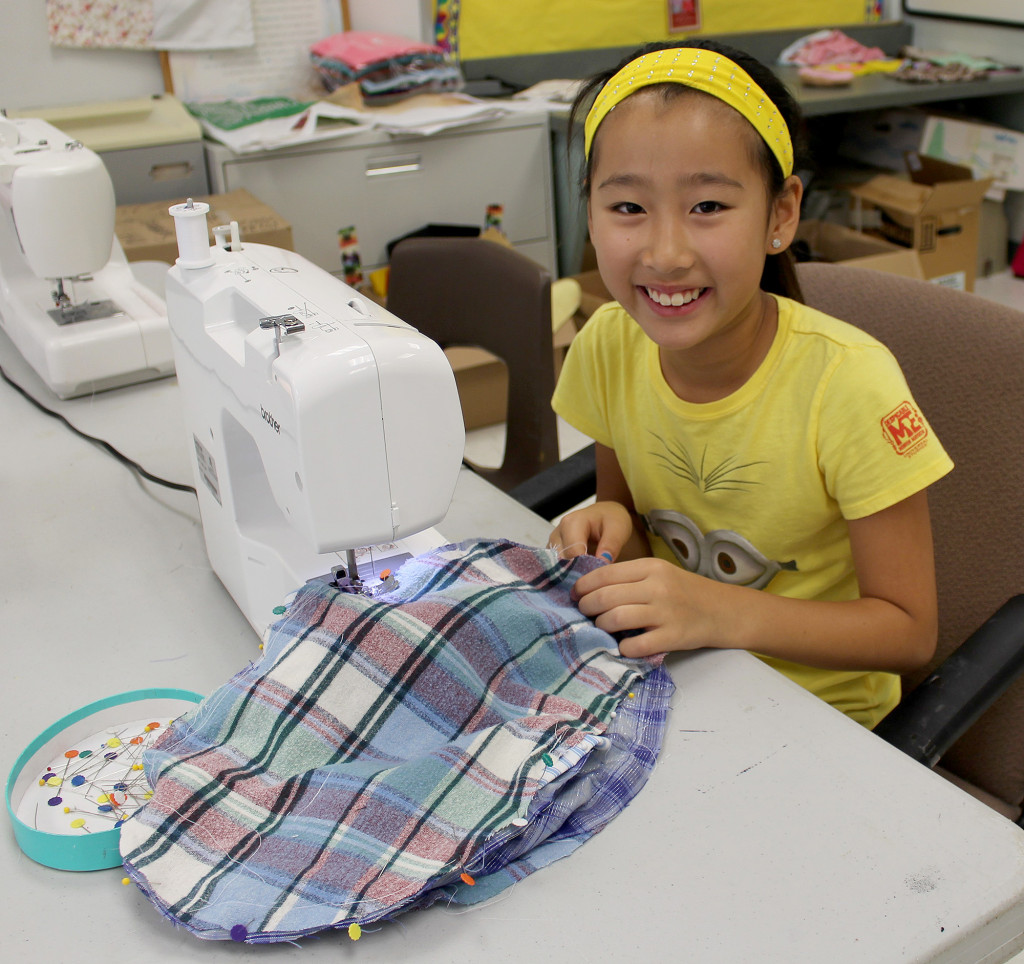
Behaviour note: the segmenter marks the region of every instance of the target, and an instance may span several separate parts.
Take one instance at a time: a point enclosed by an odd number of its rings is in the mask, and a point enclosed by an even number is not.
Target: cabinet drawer
[[[234,155],[216,146],[208,148],[214,189],[222,192],[244,187],[291,222],[296,250],[326,270],[341,270],[338,230],[355,226],[363,265],[368,269],[387,263],[386,244],[429,223],[448,223],[483,227],[488,204],[503,205],[503,230],[516,247],[528,247],[528,253],[543,252],[545,267],[555,270],[550,163],[550,144],[546,122],[504,127],[468,128],[429,137],[391,137],[375,134],[371,144],[337,141],[323,147],[255,155]]]
[[[159,200],[181,201],[187,197],[209,194],[209,188],[205,160],[201,140],[173,144],[104,151],[100,153],[114,185],[117,205],[144,203]]]

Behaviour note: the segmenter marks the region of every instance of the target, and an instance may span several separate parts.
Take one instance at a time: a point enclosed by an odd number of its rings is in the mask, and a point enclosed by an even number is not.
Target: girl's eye
[[[699,214],[712,214],[724,209],[724,205],[716,201],[702,201],[695,205],[693,210]]]
[[[619,213],[630,215],[634,215],[643,213],[643,209],[640,205],[633,202],[621,202],[613,206],[613,210]]]

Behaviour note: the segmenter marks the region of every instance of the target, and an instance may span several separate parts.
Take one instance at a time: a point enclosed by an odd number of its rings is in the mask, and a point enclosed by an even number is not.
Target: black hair
[[[698,39],[679,42],[652,42],[640,47],[617,65],[593,76],[582,85],[575,98],[570,113],[570,130],[582,130],[586,114],[601,88],[621,69],[642,55],[663,50],[690,48],[706,50],[725,56],[744,69],[761,88],[776,107],[787,124],[793,144],[794,170],[809,168],[803,116],[799,106],[785,85],[770,68],[744,51],[712,40]],[[792,252],[787,250],[778,254],[767,255],[760,286],[766,291],[803,301]],[[786,178],[776,156],[759,136],[756,161],[762,168],[769,199],[773,200],[781,194]],[[662,90],[666,97],[692,91],[698,94],[703,92],[676,83],[652,84],[647,89]],[[580,187],[583,200],[590,196],[593,150],[584,165]]]

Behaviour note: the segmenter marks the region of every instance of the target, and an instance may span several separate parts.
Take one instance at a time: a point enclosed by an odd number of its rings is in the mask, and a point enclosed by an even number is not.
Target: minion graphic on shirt
[[[781,562],[769,559],[744,537],[735,532],[723,529],[702,533],[696,524],[682,513],[671,510],[653,510],[644,517],[647,527],[664,541],[683,568],[691,572],[725,583],[757,589],[764,588],[779,571],[797,571],[796,561]]]

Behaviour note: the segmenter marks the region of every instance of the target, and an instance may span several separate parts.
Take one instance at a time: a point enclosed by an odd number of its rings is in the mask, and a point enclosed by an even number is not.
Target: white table
[[[118,870],[72,874],[41,867],[20,853],[9,825],[0,832],[0,947],[69,961],[115,955],[119,960],[184,961],[271,958],[301,961],[579,961],[778,962],[1003,961],[1024,946],[1024,832],[741,652],[706,652],[671,660],[677,690],[663,754],[647,787],[619,818],[575,854],[537,873],[487,906],[456,911],[440,905],[407,915],[354,943],[342,932],[271,948],[201,941],[166,922]],[[9,387],[0,383],[0,490],[3,538],[0,547],[0,624],[3,638],[2,761],[4,779],[21,750],[56,718],[97,699],[143,687],[180,687],[208,693],[258,654],[258,640],[208,566],[193,497],[140,483],[124,467],[30,407]],[[83,429],[108,439],[156,474],[191,483],[173,379],[84,399],[51,403]],[[447,538],[503,536],[542,545],[549,526],[476,477],[464,472],[442,531]],[[0,334],[0,364],[40,398],[46,397],[38,380]]]

